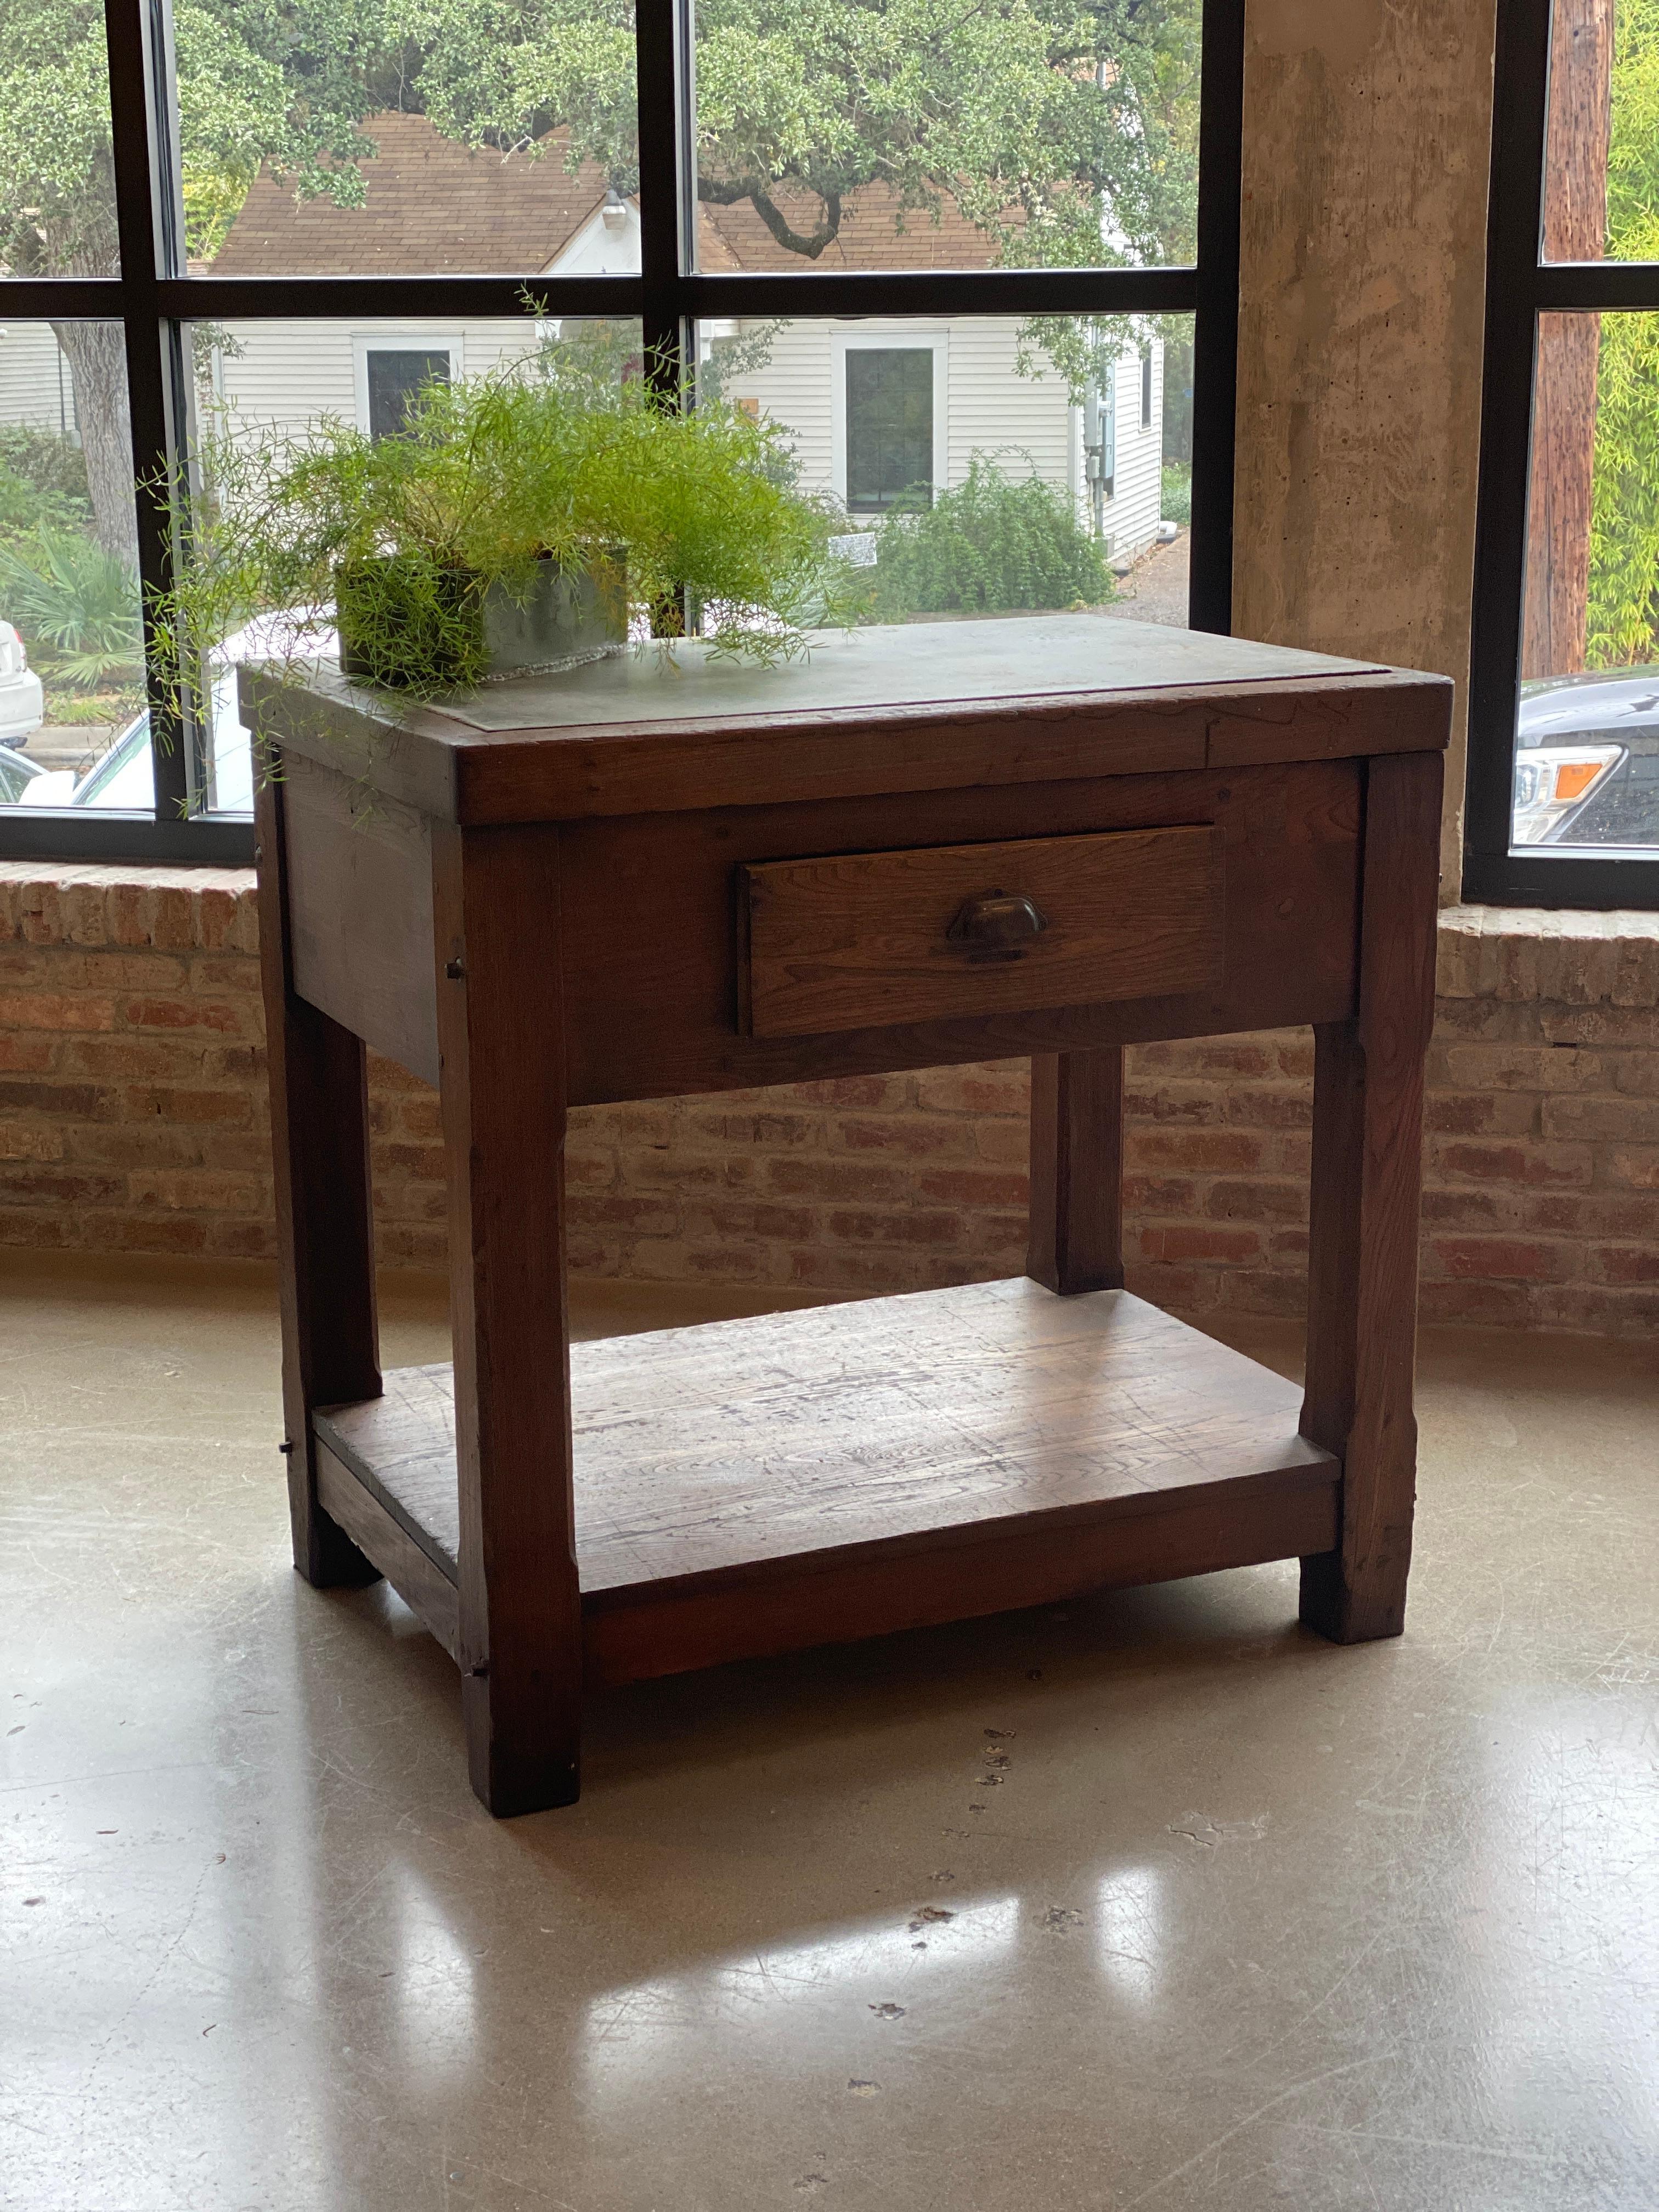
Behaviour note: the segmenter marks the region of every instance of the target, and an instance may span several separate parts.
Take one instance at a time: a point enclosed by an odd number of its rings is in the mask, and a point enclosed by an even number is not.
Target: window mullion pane
[[[161,819],[177,820],[185,810],[188,787],[183,731],[157,678],[151,595],[167,589],[173,572],[174,521],[167,487],[179,466],[184,394],[178,327],[160,319],[158,284],[167,275],[179,273],[181,241],[178,174],[167,117],[171,30],[163,0],[107,0],[106,11],[133,468],[136,483],[139,582],[144,602],[143,623],[156,811]]]

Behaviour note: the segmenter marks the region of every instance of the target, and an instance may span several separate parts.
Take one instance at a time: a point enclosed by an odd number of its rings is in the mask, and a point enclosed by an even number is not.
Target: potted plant
[[[216,429],[199,449],[185,550],[175,586],[155,603],[176,681],[208,663],[230,633],[262,616],[261,656],[295,670],[337,643],[343,671],[356,678],[416,698],[620,650],[629,634],[672,634],[689,603],[712,650],[772,662],[800,651],[808,629],[838,616],[848,574],[830,550],[835,510],[796,489],[774,430],[718,402],[684,413],[664,403],[644,380],[562,377],[546,349],[501,373],[427,388],[414,400],[402,434],[376,440],[332,417],[298,434]]]

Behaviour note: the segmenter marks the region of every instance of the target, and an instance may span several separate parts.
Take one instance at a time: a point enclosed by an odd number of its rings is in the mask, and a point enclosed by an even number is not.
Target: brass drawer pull
[[[964,901],[946,932],[948,942],[965,948],[970,959],[1011,960],[1019,958],[1030,942],[1048,927],[1048,919],[1028,896],[1005,893],[998,888]]]

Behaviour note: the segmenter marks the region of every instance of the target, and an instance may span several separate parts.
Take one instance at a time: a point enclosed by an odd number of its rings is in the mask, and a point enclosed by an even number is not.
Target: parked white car
[[[14,626],[0,620],[0,744],[14,747],[23,745],[31,733],[41,726],[44,717],[44,694],[40,677],[28,668],[24,644]]]

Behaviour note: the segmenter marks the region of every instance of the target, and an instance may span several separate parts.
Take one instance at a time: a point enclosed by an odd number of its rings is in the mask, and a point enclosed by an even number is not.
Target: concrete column
[[[1443,900],[1458,897],[1483,317],[1484,250],[1492,92],[1494,0],[1249,0],[1234,621],[1241,635],[1444,672],[1461,686],[1443,838]]]

